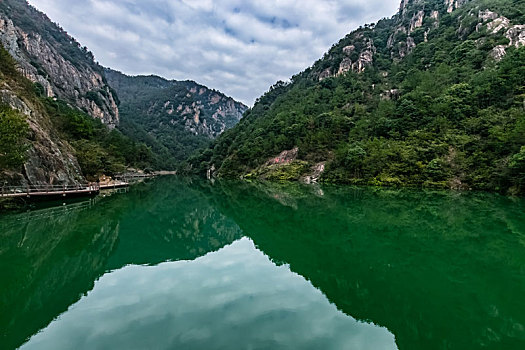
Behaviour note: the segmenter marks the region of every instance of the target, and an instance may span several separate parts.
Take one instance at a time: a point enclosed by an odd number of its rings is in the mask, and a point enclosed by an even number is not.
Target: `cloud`
[[[183,80],[190,79],[219,90],[249,105],[278,80],[285,80],[308,67],[341,38],[360,25],[393,15],[399,4],[398,0],[385,1],[381,0],[254,0],[250,1],[234,0],[153,0],[149,1],[131,0],[30,0],[31,4],[44,12],[95,54],[96,58],[102,65],[131,74],[155,74],[171,79]]]

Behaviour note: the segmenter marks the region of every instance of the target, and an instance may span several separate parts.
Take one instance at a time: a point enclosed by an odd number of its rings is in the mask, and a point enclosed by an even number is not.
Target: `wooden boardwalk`
[[[58,199],[66,197],[74,197],[91,196],[99,194],[101,190],[125,188],[131,186],[129,185],[143,180],[156,177],[156,174],[147,174],[127,173],[118,175],[112,183],[93,183],[78,185],[50,185],[34,186],[30,185],[25,187],[21,186],[4,186],[0,188],[0,198],[15,198],[40,199],[44,200],[49,199]]]
[[[129,187],[129,182],[120,181],[108,184],[101,184],[93,183],[81,185],[65,186],[61,186],[53,185],[17,187],[15,186],[5,186],[1,188],[0,198],[11,198],[56,199],[68,197],[70,198],[75,197],[85,197],[99,194],[101,190]]]
[[[34,198],[54,197],[69,197],[86,196],[98,194],[100,191],[100,187],[96,184],[90,184],[88,185],[62,186],[51,185],[43,186],[36,186],[16,187],[10,186],[1,188],[0,198],[29,198],[36,197]]]

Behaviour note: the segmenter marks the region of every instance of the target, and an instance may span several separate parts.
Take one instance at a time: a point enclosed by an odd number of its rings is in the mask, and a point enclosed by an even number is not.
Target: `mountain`
[[[516,0],[402,0],[398,14],[373,24],[364,25],[341,40],[311,67],[292,77],[289,82],[279,82],[257,100],[237,126],[221,135],[209,148],[188,160],[185,171],[219,177],[261,178],[271,180],[325,181],[363,185],[394,185],[508,191],[522,194],[525,189],[525,2]]]
[[[110,175],[125,171],[129,167],[154,170],[172,169],[183,159],[200,147],[205,146],[216,136],[239,120],[246,107],[218,92],[192,82],[177,82],[155,77],[128,77],[114,71],[106,70],[95,61],[92,53],[46,16],[23,0],[0,0],[0,185],[74,185],[95,179],[102,174]],[[116,91],[109,85],[107,75],[112,78],[112,82],[122,95],[120,99]]]
[[[124,135],[115,128],[119,124],[118,99],[115,92],[107,84],[103,68],[95,62],[91,53],[43,14],[22,0],[1,0],[0,6],[0,182],[3,186],[74,185],[86,182],[86,178],[92,180],[100,174],[111,174],[125,170],[127,166],[146,167],[153,163],[153,153],[145,145]]]
[[[76,185],[85,182],[87,177],[93,180],[95,176],[102,173],[109,174],[125,170],[128,164],[143,166],[149,164],[152,157],[151,152],[145,145],[141,145],[125,136],[116,129],[111,130],[98,119],[93,118],[81,110],[60,99],[46,97],[38,83],[34,83],[22,75],[18,62],[0,44],[0,186],[12,186]]]
[[[103,123],[112,127],[118,125],[119,115],[115,95],[105,80],[103,68],[94,61],[93,54],[83,47],[73,38],[58,26],[50,21],[47,16],[21,0],[1,0],[0,5],[0,43],[16,61],[20,72],[31,81],[37,84],[47,97],[56,97],[68,102],[84,111],[88,114],[103,121]]]
[[[237,124],[248,107],[217,91],[191,81],[170,81],[157,76],[129,76],[110,69],[106,69],[105,75],[110,86],[116,91],[120,101],[119,109],[121,116],[121,123],[119,127],[124,133],[145,143],[157,153],[162,155],[163,168],[170,168],[185,159],[197,149],[207,146],[211,141],[226,130]]]

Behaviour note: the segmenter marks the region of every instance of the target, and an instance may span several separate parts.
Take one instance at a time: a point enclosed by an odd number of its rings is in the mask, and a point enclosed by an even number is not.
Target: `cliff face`
[[[105,81],[103,70],[94,60],[93,56],[86,48],[82,48],[77,41],[56,25],[51,22],[46,16],[30,6],[25,1],[17,0],[2,0],[0,4],[0,42],[4,47],[18,63],[18,69],[22,75],[35,83],[39,83],[48,97],[57,97],[67,101],[110,127],[115,127],[119,122],[119,114],[115,96]]]
[[[204,136],[210,138],[215,138],[228,129],[237,124],[248,107],[221,93],[191,81],[171,81],[155,76],[141,76],[131,77],[107,68],[106,75],[109,85],[117,91],[123,111],[134,111],[123,118],[132,118],[136,122],[143,125],[150,125],[157,129],[163,126],[170,126],[176,128],[182,128],[196,136]]]
[[[44,185],[48,184],[63,185],[73,185],[84,182],[82,172],[74,155],[74,151],[71,146],[60,138],[40,102],[33,93],[31,84],[15,70],[13,66],[14,62],[3,62],[0,74],[0,103],[8,106],[24,116],[29,126],[29,133],[27,142],[29,146],[26,157],[26,161],[21,169],[0,172],[0,181],[7,185]],[[4,59],[8,58],[6,53],[1,57]],[[6,67],[11,68],[11,75]],[[0,50],[5,51],[0,46]]]
[[[140,76],[132,77],[113,70],[107,69],[105,73],[109,84],[118,94],[120,101],[121,124],[119,128],[130,137],[139,139],[147,144],[166,161],[163,168],[171,168],[191,155],[195,150],[205,146],[226,130],[231,128],[237,124],[248,107],[217,91],[191,81],[171,81],[155,76]]]

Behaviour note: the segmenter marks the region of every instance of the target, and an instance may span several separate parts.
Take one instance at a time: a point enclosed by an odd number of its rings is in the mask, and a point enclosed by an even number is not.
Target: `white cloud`
[[[131,74],[156,74],[172,79],[184,80],[189,79],[219,90],[249,105],[278,80],[285,80],[308,67],[341,38],[360,25],[393,15],[399,4],[399,0],[384,1],[380,0],[254,0],[250,1],[234,0],[153,0],[149,1],[131,0],[30,0],[31,4],[44,12],[94,53],[100,64]]]

